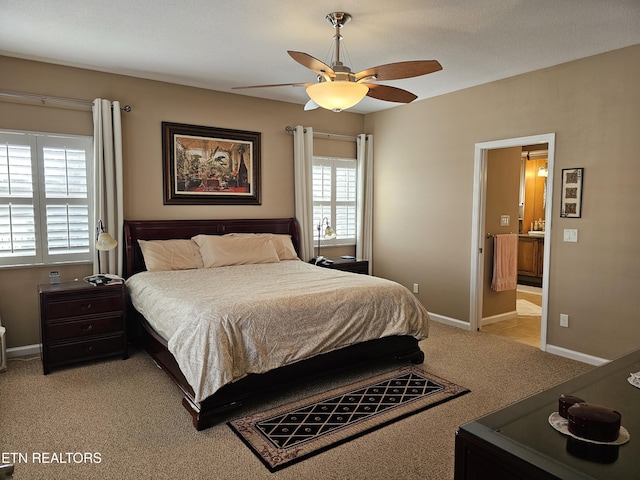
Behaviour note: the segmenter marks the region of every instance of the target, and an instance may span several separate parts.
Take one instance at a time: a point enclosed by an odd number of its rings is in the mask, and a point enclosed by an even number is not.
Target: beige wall
[[[516,147],[491,150],[487,154],[487,174],[485,218],[485,232],[493,235],[497,234],[518,233],[518,211],[520,183],[521,147]],[[483,304],[482,315],[483,319],[502,315],[516,311],[516,290],[510,290],[497,292],[491,289],[493,274],[493,238],[485,239]],[[501,215],[510,215],[510,226],[501,226]]]
[[[124,196],[125,219],[265,218],[294,216],[293,165],[293,137],[285,132],[285,126],[305,125],[321,131],[356,135],[363,132],[363,115],[344,112],[337,114],[321,109],[304,113],[302,105],[292,104],[159,82],[4,57],[0,57],[0,90],[41,94],[58,97],[92,100],[98,96],[131,105],[133,111],[123,114]],[[261,132],[262,162],[262,206],[164,206],[163,201],[161,130],[161,121],[200,125]],[[7,330],[7,345],[13,347],[39,343],[37,284],[48,282],[48,274],[52,267],[19,269],[0,269],[0,315]],[[92,116],[90,110],[75,107],[43,106],[33,102],[0,102],[0,128],[92,135]],[[337,140],[318,139],[316,153],[336,156],[355,155],[355,143]],[[80,278],[91,273],[89,265],[71,267],[57,267],[64,281]]]
[[[420,283],[419,299],[433,314],[468,323],[470,298],[470,260],[474,147],[476,143],[549,133],[556,134],[549,305],[548,345],[609,359],[640,346],[640,251],[637,240],[640,235],[640,192],[637,179],[640,174],[640,87],[640,45],[638,45],[426,100],[366,116],[365,130],[375,135],[374,273],[407,284]],[[561,168],[584,167],[583,216],[579,219],[559,219],[559,203]],[[579,229],[578,243],[564,243],[562,233],[565,228]],[[570,314],[570,328],[559,327],[559,313]]]

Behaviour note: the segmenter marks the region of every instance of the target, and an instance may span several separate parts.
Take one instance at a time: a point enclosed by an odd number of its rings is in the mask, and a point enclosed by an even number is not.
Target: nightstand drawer
[[[54,367],[121,354],[123,359],[128,358],[128,351],[125,302],[126,292],[124,284],[118,284],[95,287],[85,282],[74,281],[57,284],[43,284],[38,286],[40,299],[40,317],[42,345],[42,361],[44,374],[48,374]]]
[[[369,262],[366,260],[346,259],[342,258],[332,258],[330,263],[322,263],[317,265],[322,267],[354,273],[367,275],[369,272]]]
[[[123,308],[122,303],[122,298],[119,294],[109,296],[90,296],[86,298],[77,298],[72,300],[62,301],[54,301],[47,303],[44,307],[44,317],[47,322],[61,319],[66,320],[72,317],[76,317],[113,312],[121,312]]]
[[[368,275],[368,262],[364,261],[356,261],[358,262],[342,263],[334,263],[328,268],[332,268],[338,270],[346,271],[354,273],[363,274]]]
[[[50,323],[46,327],[48,341],[52,341],[70,338],[111,333],[122,332],[124,327],[122,316],[111,316],[93,317],[85,320],[81,320]]]
[[[54,345],[47,347],[48,358],[48,362],[53,365],[100,357],[113,355],[118,353],[124,351],[124,339],[123,335],[115,335],[117,336],[104,337],[73,343],[65,343]]]

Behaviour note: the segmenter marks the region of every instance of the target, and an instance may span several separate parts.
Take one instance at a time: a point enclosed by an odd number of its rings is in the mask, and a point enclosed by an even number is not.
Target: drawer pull
[[[92,345],[88,345],[90,346],[85,347],[85,353],[89,353],[93,350],[93,346]]]
[[[84,305],[82,305],[81,308],[83,311],[86,311],[92,308],[92,304],[90,303]]]
[[[93,327],[92,324],[86,324],[88,325],[83,325],[81,328],[81,330],[87,332],[91,330],[92,330]]]

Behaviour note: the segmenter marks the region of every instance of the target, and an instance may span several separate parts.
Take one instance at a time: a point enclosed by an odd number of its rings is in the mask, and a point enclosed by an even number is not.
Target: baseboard
[[[35,344],[31,345],[27,345],[18,347],[7,348],[7,358],[27,356],[31,355],[40,354],[41,350],[41,344]]]
[[[560,356],[592,365],[599,366],[609,362],[610,360],[585,354],[581,352],[573,351],[565,348],[547,344],[545,350],[547,353],[551,353]]]
[[[505,320],[509,320],[515,318],[517,318],[518,314],[516,310],[504,313],[488,317],[482,318],[481,321],[481,326],[485,326],[491,324],[500,322]]]
[[[580,352],[570,350],[565,348],[547,344],[543,351],[549,353],[595,366],[599,366],[609,362],[610,360],[590,355]],[[464,329],[465,330],[470,330],[470,323],[456,319],[429,312],[430,319],[437,322]],[[482,320],[482,324],[485,325],[487,320],[491,320],[499,316],[493,316]],[[503,315],[510,315],[511,313]]]
[[[434,321],[452,326],[466,330],[470,330],[470,323],[467,321],[463,321],[456,319],[437,314],[428,312],[430,319]]]

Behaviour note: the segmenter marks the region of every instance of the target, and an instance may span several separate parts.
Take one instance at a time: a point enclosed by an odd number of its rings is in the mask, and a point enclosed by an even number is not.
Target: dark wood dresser
[[[125,286],[121,284],[100,286],[94,286],[82,281],[77,281],[51,285],[45,284],[39,286],[41,332],[42,338],[42,358],[44,374],[48,374],[53,367],[110,356],[121,355],[125,360],[128,356],[126,318]]]
[[[488,479],[496,480],[531,479],[587,479],[620,480],[640,479],[640,389],[628,383],[629,373],[640,371],[640,349],[563,383],[462,426],[457,430],[455,445],[455,480]],[[558,411],[558,399],[561,394],[573,395],[595,404],[602,405],[620,412],[622,425],[630,433],[630,441],[616,448],[614,456],[609,449],[605,452],[607,456],[616,457],[614,461],[602,462],[595,459],[603,453],[602,448],[611,449],[610,445],[591,447],[583,457],[568,452],[570,438],[552,428],[548,421],[550,414]]]

